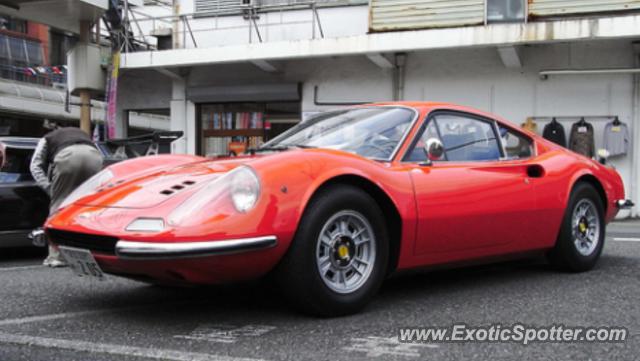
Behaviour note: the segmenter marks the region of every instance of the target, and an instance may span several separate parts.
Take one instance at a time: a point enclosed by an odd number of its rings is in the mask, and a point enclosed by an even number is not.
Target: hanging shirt
[[[585,122],[582,125],[581,122],[577,122],[572,125],[569,142],[569,148],[575,152],[583,155],[592,159],[595,155],[595,151],[594,134],[593,126],[589,123]]]
[[[609,152],[609,156],[617,156],[626,155],[628,151],[629,145],[629,137],[628,128],[626,124],[621,122],[617,125],[614,124],[614,122],[610,122],[605,126],[604,135],[604,145],[605,149]]]
[[[556,121],[557,122],[552,122],[546,125],[543,130],[543,136],[544,138],[553,142],[563,147],[567,147],[566,141],[566,137],[564,127],[560,123]]]
[[[527,120],[526,122],[521,124],[521,127],[526,130],[530,131],[534,133],[537,133],[537,123],[531,120]]]

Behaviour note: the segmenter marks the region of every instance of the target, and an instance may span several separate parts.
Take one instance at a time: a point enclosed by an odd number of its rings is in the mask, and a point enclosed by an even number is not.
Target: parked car
[[[620,176],[615,170],[556,145],[495,116],[463,106],[439,103],[383,103],[327,112],[296,126],[246,156],[218,161],[184,154],[147,157],[117,163],[90,179],[68,198],[60,211],[48,220],[46,232],[79,274],[100,277],[105,273],[153,282],[168,283],[213,284],[254,279],[273,273],[287,297],[302,310],[317,315],[341,315],[356,312],[368,303],[388,275],[402,270],[527,254],[545,254],[553,265],[571,271],[586,271],[595,266],[603,247],[606,225],[622,207],[628,206]]]
[[[31,240],[27,237],[32,230],[43,225],[48,215],[49,197],[36,183],[32,177],[29,168],[32,155],[39,139],[35,138],[15,137],[0,137],[0,148],[4,148],[5,163],[0,169],[0,248],[8,247],[31,246]]]
[[[4,166],[0,167],[0,248],[7,247],[30,246],[34,244],[45,245],[45,240],[40,240],[40,233],[37,229],[43,226],[49,212],[49,196],[36,183],[30,173],[30,162],[34,151],[40,138],[18,137],[0,137],[0,147],[4,152]],[[113,164],[123,160],[142,156],[169,153],[171,143],[182,136],[183,132],[177,131],[158,131],[147,134],[133,137],[103,141],[96,144],[105,159],[105,165]]]

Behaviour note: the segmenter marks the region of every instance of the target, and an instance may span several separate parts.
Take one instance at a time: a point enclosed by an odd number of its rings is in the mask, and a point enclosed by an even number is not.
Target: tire
[[[276,277],[279,287],[294,307],[305,313],[323,317],[343,316],[357,312],[363,308],[377,292],[385,277],[388,255],[388,235],[383,214],[376,202],[371,196],[357,187],[346,185],[337,185],[324,189],[313,197],[304,213],[293,241],[287,253],[276,270]],[[368,266],[357,260],[368,260]],[[346,223],[346,229],[342,226]]]
[[[603,202],[595,188],[587,183],[581,182],[576,185],[571,194],[558,238],[554,247],[548,254],[548,259],[552,265],[564,271],[581,272],[592,269],[598,261],[604,245],[605,235],[604,207]],[[590,209],[584,217],[580,217],[581,210]],[[585,223],[579,223],[574,227],[572,223],[576,222],[576,216],[579,222],[587,221]],[[586,233],[585,228],[580,224],[586,224]],[[580,239],[586,240],[581,243]]]

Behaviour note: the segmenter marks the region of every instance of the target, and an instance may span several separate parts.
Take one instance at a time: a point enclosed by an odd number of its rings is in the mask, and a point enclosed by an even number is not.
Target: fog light
[[[161,232],[164,228],[164,220],[160,218],[138,218],[132,222],[126,227],[126,231],[137,232]]]

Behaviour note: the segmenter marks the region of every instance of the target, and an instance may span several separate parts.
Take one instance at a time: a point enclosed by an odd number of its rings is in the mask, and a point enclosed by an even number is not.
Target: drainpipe
[[[636,204],[640,204],[640,200],[638,196],[638,183],[640,168],[637,163],[640,162],[640,135],[640,74],[636,73],[633,73],[632,82],[633,80],[632,89],[632,122],[633,136],[631,144],[631,174],[629,196]],[[637,68],[640,64],[640,42],[633,43],[634,64]],[[630,214],[631,217],[638,217],[638,211],[636,208],[632,208]]]
[[[404,100],[405,81],[406,65],[407,53],[396,53],[394,56],[395,65],[393,69],[393,100],[395,101]]]

